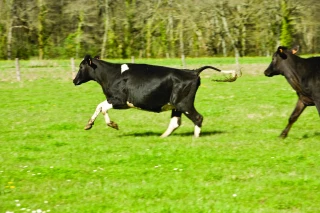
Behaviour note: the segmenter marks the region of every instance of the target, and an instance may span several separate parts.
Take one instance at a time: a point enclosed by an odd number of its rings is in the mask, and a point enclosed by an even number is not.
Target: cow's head
[[[75,85],[79,85],[83,83],[87,82],[91,80],[94,80],[94,71],[97,67],[93,62],[91,57],[90,55],[86,55],[81,63],[80,62],[79,70],[76,76],[73,81],[73,82]]]
[[[276,52],[273,54],[272,61],[269,66],[264,72],[265,75],[269,77],[271,77],[275,75],[284,75],[284,73],[283,73],[286,68],[286,64],[285,61],[288,60],[288,57],[293,54],[296,54],[299,49],[299,46],[295,46],[295,47],[289,50],[288,48],[281,46],[279,46]]]

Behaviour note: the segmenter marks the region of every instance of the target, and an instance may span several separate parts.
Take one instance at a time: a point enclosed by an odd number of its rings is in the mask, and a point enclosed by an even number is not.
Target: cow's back
[[[167,104],[172,102],[172,99],[180,95],[179,93],[185,93],[187,94],[190,89],[190,82],[194,82],[197,83],[198,76],[193,74],[191,71],[185,71],[177,69],[165,67],[151,65],[139,64],[126,64],[128,67],[128,69],[122,72],[122,78],[125,83],[126,91],[128,95],[128,102],[129,102],[136,107],[146,110],[158,112],[162,111],[162,107]]]

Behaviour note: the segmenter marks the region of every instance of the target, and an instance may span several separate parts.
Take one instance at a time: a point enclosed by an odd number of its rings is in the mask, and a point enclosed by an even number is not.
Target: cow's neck
[[[120,65],[110,63],[102,61],[100,63],[103,65],[99,66],[96,74],[96,82],[98,82],[101,86],[105,95],[107,96],[108,94],[108,90],[114,82],[118,79],[119,79],[119,75],[121,75],[120,69]]]
[[[299,67],[303,67],[304,61],[305,60],[299,57],[294,55],[292,56],[294,60],[292,60],[287,64],[286,69],[284,73],[284,75],[288,82],[292,87],[293,89],[299,93],[303,93],[301,85],[302,80],[307,73],[305,73],[305,70],[299,69]]]

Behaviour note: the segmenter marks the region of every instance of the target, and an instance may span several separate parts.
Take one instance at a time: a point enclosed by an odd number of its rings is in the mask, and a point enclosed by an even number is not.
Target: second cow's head
[[[291,49],[286,48],[288,47],[279,46],[276,52],[273,54],[272,61],[268,67],[264,72],[265,75],[269,77],[271,77],[275,75],[284,75],[284,72],[289,68],[290,64],[291,56],[295,54],[296,54],[300,47],[296,46]]]

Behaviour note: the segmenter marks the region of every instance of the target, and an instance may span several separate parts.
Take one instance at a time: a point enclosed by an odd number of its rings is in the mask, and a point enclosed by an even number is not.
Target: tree
[[[39,58],[41,61],[44,57],[44,36],[45,38],[44,32],[45,18],[46,20],[45,16],[47,12],[45,5],[43,1],[44,0],[37,0],[37,4],[39,12],[38,15],[38,20],[37,18],[38,24],[38,29],[37,33],[38,37],[38,46]]]
[[[127,58],[132,56],[147,57],[177,57],[183,54],[190,57],[220,55],[227,56],[270,55],[279,44],[289,46],[296,44],[300,44],[304,53],[313,53],[320,52],[320,26],[316,17],[320,16],[320,0],[306,0],[302,1],[290,0],[221,0],[217,1],[207,0],[198,1],[194,0],[154,0],[150,1],[138,0],[98,0],[89,2],[85,0],[60,0],[56,1],[44,0],[31,0],[27,1],[9,0],[0,0],[0,58],[4,59],[37,57],[41,59],[46,58],[56,58],[83,57],[86,53],[98,54],[103,58]]]
[[[109,0],[105,0],[104,3],[103,7],[104,11],[104,27],[103,38],[101,47],[101,51],[100,55],[102,59],[103,58],[106,56],[106,52],[108,37],[109,30],[110,26],[109,13]]]
[[[281,29],[280,42],[282,46],[287,46],[291,47],[293,43],[292,26],[291,22],[292,24],[291,12],[288,8],[286,0],[281,0],[281,6],[282,18]]]

